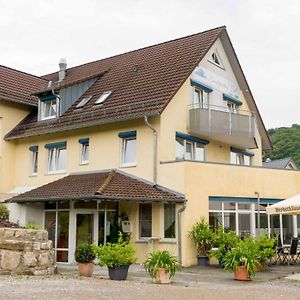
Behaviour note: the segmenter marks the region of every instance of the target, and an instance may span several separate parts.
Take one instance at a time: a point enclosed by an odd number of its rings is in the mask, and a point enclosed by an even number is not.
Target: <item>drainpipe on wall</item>
[[[182,264],[182,223],[182,214],[183,212],[186,208],[186,203],[187,201],[185,200],[182,207],[178,210],[177,214],[178,230],[178,261],[181,266]]]
[[[155,128],[149,123],[148,118],[145,114],[144,118],[145,124],[152,130],[153,134],[153,184],[156,185],[157,183],[157,132]]]

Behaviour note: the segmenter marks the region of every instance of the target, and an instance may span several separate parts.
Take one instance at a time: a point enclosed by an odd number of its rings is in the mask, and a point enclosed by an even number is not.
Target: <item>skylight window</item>
[[[103,94],[96,100],[95,104],[101,104],[111,95],[112,91],[105,91],[107,92],[103,92]]]
[[[76,105],[75,109],[76,108],[81,108],[85,105],[86,105],[88,101],[92,98],[92,96],[88,96],[84,98]]]

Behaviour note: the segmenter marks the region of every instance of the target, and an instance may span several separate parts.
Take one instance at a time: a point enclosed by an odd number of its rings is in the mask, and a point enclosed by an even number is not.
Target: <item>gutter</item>
[[[187,200],[185,199],[183,203],[183,206],[179,209],[177,213],[178,231],[178,261],[181,266],[182,264],[182,214],[186,208],[186,206]]]
[[[148,116],[146,115],[144,115],[144,120],[146,125],[152,130],[153,134],[153,185],[156,186],[157,184],[157,132],[155,128],[150,124],[148,120]]]

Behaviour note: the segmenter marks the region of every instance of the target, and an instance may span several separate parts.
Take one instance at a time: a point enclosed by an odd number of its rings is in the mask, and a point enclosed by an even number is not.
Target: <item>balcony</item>
[[[257,140],[258,134],[255,116],[253,112],[242,110],[233,111],[226,107],[222,107],[210,105],[206,105],[203,107],[192,105],[188,107],[188,130],[189,134],[196,135],[212,140],[218,141],[235,147],[252,149],[257,148]]]

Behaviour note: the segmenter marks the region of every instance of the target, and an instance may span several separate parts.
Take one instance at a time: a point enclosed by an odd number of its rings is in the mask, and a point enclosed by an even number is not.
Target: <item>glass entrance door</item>
[[[76,247],[80,244],[86,243],[91,244],[93,243],[93,239],[94,221],[94,215],[90,213],[91,214],[85,213],[78,213],[76,219]]]
[[[110,210],[99,211],[99,217],[98,238],[98,245],[110,242],[112,243],[117,242],[119,229],[118,224],[118,218],[117,211],[113,210],[109,211]]]

